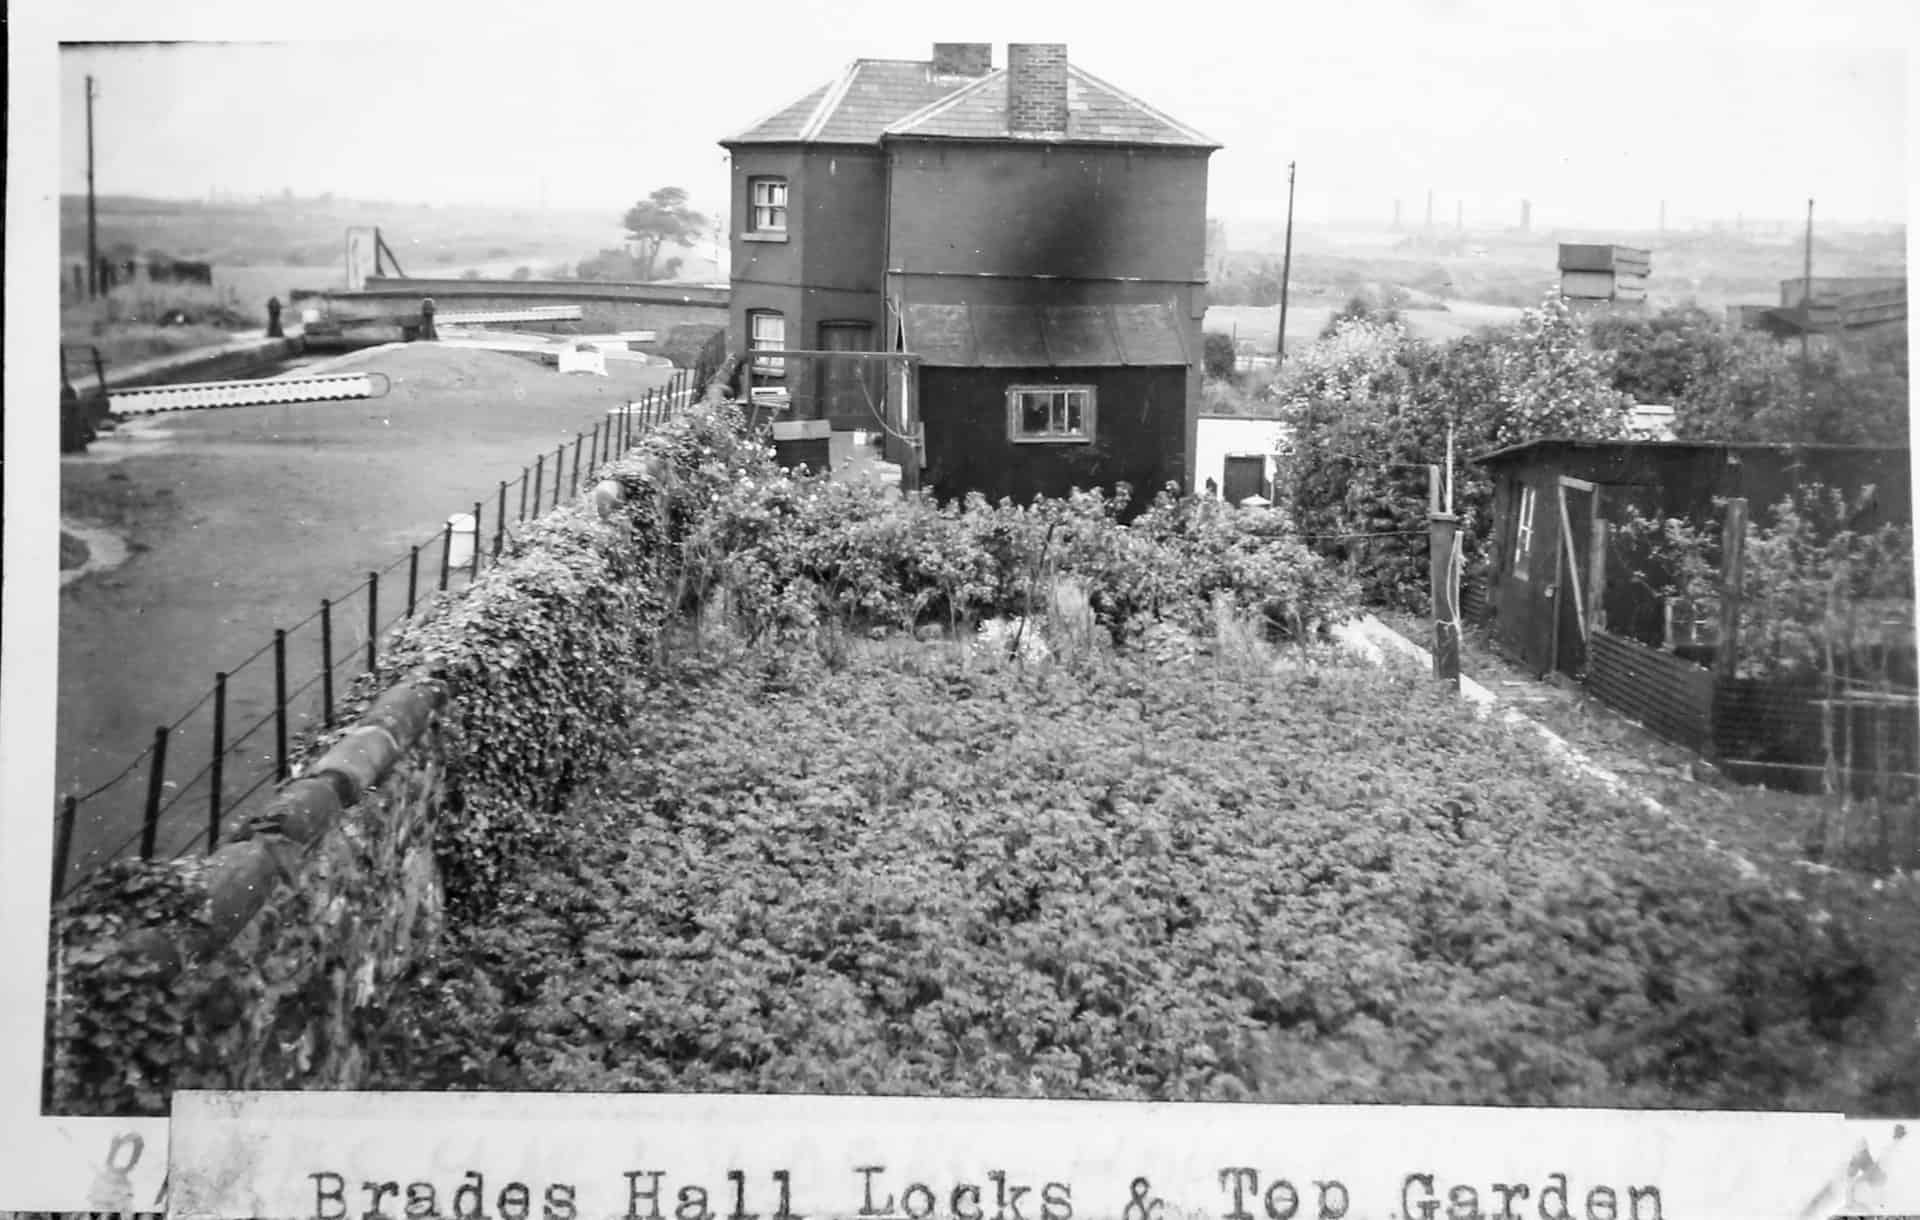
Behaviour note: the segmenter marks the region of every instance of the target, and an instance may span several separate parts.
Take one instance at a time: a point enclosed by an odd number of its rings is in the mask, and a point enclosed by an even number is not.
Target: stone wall
[[[347,727],[309,742],[293,779],[211,856],[170,861],[118,861],[86,879],[56,909],[46,1109],[61,1114],[164,1115],[174,1089],[352,1088],[363,1082],[369,1044],[379,1036],[384,1009],[425,946],[431,946],[474,868],[501,868],[570,793],[624,746],[604,711],[645,655],[666,615],[676,537],[735,475],[728,462],[766,460],[725,410],[673,418],[599,473],[593,490],[538,522],[478,584],[426,616],[388,649],[392,669],[362,679],[344,703]]]

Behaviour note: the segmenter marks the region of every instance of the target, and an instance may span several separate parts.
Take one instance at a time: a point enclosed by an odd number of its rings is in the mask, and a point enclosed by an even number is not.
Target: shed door
[[[1225,458],[1222,498],[1228,503],[1237,505],[1242,500],[1255,495],[1266,496],[1265,484],[1266,458],[1258,455],[1230,455]]]
[[[1600,571],[1605,555],[1594,530],[1598,493],[1595,484],[1563,475],[1558,480],[1555,520],[1557,557],[1555,565],[1553,642],[1554,668],[1572,677],[1583,677],[1587,661],[1587,639],[1596,621]]]
[[[879,380],[881,370],[879,362],[821,359],[820,388],[825,416],[835,430],[878,431],[882,425],[874,413],[882,411],[883,392]],[[820,325],[820,347],[827,351],[872,351],[874,328],[867,322],[827,322]]]

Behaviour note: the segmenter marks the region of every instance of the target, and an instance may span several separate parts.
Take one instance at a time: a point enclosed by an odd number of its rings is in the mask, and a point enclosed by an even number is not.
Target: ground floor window
[[[1095,392],[1092,386],[1014,386],[1007,393],[1010,440],[1018,442],[1087,442],[1093,440],[1095,423]]]
[[[785,349],[786,343],[784,315],[773,311],[754,311],[749,313],[750,347],[754,352]],[[784,357],[755,357],[752,370],[756,376],[782,376],[785,370]]]

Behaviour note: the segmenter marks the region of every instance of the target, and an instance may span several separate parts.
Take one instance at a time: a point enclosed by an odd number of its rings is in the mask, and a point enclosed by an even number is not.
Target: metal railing
[[[698,371],[685,370],[566,443],[535,455],[517,480],[499,482],[491,492],[462,506],[437,530],[289,627],[274,627],[270,638],[235,665],[215,673],[212,685],[192,706],[154,730],[150,742],[111,779],[84,793],[64,795],[58,803],[53,868],[54,893],[63,897],[88,873],[137,849],[140,859],[179,858],[196,851],[212,852],[250,803],[293,777],[293,750],[306,732],[334,727],[342,696],[357,675],[377,671],[382,646],[439,594],[461,591],[502,560],[511,529],[557,508],[565,496],[576,496],[604,463],[632,448],[649,430],[689,405],[701,380]],[[127,829],[109,848],[89,851],[70,881],[72,839],[84,814]],[[454,517],[468,516],[471,528],[456,529]]]

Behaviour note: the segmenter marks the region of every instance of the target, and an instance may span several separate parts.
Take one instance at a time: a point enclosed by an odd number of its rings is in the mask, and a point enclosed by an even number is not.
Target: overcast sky
[[[1345,3],[913,4],[898,0],[701,4],[433,4],[397,25],[392,3],[84,4],[54,27],[61,37],[328,38],[329,42],[215,42],[56,50],[62,191],[84,191],[84,75],[98,77],[96,149],[100,191],[206,198],[209,191],[322,193],[427,202],[547,203],[618,211],[656,185],[681,184],[711,210],[723,197],[727,163],[716,141],[829,79],[854,57],[924,58],[932,40],[991,41],[1000,66],[1007,41],[1066,41],[1072,60],[1223,143],[1212,162],[1210,211],[1236,219],[1284,214],[1286,162],[1298,160],[1300,221],[1390,217],[1397,197],[1414,223],[1434,191],[1436,221],[1450,225],[1459,200],[1470,222],[1512,224],[1527,197],[1536,223],[1653,227],[1663,198],[1673,223],[1704,217],[1798,217],[1811,194],[1828,220],[1904,219],[1908,205],[1911,0],[1831,0],[1815,5],[1525,0],[1380,0]]]

